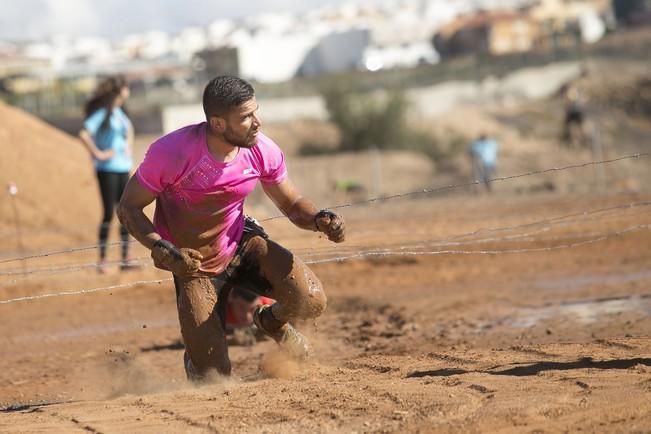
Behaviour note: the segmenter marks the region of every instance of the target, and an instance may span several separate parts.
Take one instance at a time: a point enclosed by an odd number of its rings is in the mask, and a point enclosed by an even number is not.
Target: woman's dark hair
[[[222,115],[232,108],[241,104],[249,100],[254,97],[254,90],[251,84],[244,80],[238,77],[225,75],[227,76],[219,76],[213,79],[206,85],[203,95],[203,107],[206,117]]]
[[[86,119],[98,110],[103,108],[107,110],[106,116],[100,127],[100,131],[108,127],[112,113],[112,105],[114,101],[119,95],[123,88],[128,84],[125,78],[121,76],[114,76],[104,79],[99,83],[90,99],[86,102],[84,109]]]

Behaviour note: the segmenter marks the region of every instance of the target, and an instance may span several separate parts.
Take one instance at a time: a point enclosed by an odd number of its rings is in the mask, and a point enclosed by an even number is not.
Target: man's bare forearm
[[[289,208],[285,213],[292,223],[302,229],[316,231],[317,229],[315,222],[315,217],[318,212],[318,210],[312,202],[305,198],[299,197]]]
[[[117,212],[118,217],[120,221],[126,228],[129,233],[142,244],[146,247],[151,250],[154,245],[161,237],[155,230],[151,221],[144,213],[142,209],[136,209],[123,206],[119,206]]]

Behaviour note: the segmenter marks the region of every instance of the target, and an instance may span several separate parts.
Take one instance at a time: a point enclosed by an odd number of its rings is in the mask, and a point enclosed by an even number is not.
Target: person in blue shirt
[[[491,192],[491,185],[490,180],[495,176],[498,148],[498,143],[493,139],[482,133],[469,147],[469,154],[472,161],[473,175],[473,180],[483,182],[486,187],[487,191]]]
[[[100,82],[95,91],[85,106],[85,120],[79,136],[93,158],[103,206],[103,215],[99,230],[99,255],[98,272],[106,272],[106,251],[108,235],[116,204],[118,203],[128,180],[132,166],[132,156],[131,147],[134,135],[132,124],[122,107],[128,98],[130,93],[127,81],[121,76],[107,78]],[[128,252],[129,242],[129,234],[125,227],[121,225],[120,232],[122,242],[120,270],[126,270],[136,267],[135,263],[129,260]]]

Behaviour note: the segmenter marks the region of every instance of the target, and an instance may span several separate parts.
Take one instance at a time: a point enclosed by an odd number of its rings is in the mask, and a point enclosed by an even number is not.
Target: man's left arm
[[[265,192],[283,214],[287,216],[293,224],[303,229],[322,232],[327,235],[330,240],[337,243],[345,241],[345,223],[342,216],[330,210],[318,210],[312,202],[301,195],[289,178],[286,178],[278,184],[262,184]]]

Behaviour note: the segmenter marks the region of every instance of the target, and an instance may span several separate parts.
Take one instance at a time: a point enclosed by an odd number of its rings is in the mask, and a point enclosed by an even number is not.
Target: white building
[[[171,48],[172,52],[180,59],[189,61],[192,58],[194,54],[208,47],[208,37],[206,29],[199,27],[190,27],[183,30],[172,39]]]
[[[239,21],[220,19],[205,27],[190,27],[174,35],[159,31],[130,35],[113,44],[98,38],[85,38],[47,43],[32,44],[25,48],[23,55],[31,58],[48,59],[56,70],[62,70],[68,64],[78,70],[86,61],[89,65],[110,67],[112,63],[127,62],[136,59],[152,60],[163,59],[176,59],[189,64],[197,52],[211,48],[232,47],[237,49],[240,74],[246,78],[266,82],[289,80],[298,73],[313,74],[356,68],[375,70],[385,68],[410,67],[423,63],[436,63],[439,58],[432,44],[432,38],[437,29],[457,16],[480,8],[511,7],[533,2],[535,0],[388,0],[383,3],[356,4],[352,1],[345,5],[314,10],[299,16],[288,14],[262,14]],[[599,38],[603,30],[591,14],[583,14],[580,24],[585,38],[590,41]],[[544,0],[551,4],[561,0]],[[191,65],[197,71],[201,65]]]
[[[236,24],[231,20],[218,20],[213,22],[208,26],[207,31],[207,38],[209,46],[214,47],[218,47],[223,46],[227,42],[227,38],[229,34],[233,32],[236,28]]]

